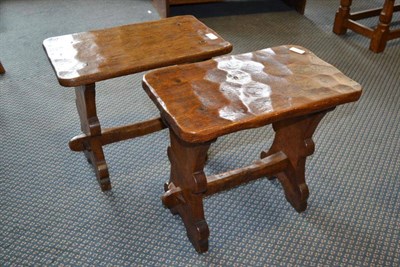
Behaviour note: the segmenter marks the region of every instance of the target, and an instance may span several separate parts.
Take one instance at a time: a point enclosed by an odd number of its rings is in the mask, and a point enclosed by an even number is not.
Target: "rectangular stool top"
[[[49,38],[43,41],[43,46],[61,85],[69,87],[94,83],[99,81],[165,66],[204,60],[216,56],[228,53],[232,50],[232,46],[215,32],[192,16],[178,16],[166,19],[85,32]]]
[[[180,138],[190,143],[204,142],[214,139],[222,135],[245,129],[259,127],[279,120],[303,115],[327,109],[349,102],[355,101],[361,96],[361,85],[347,77],[336,68],[320,59],[310,51],[298,46],[294,47],[304,51],[303,55],[289,50],[294,46],[281,46],[244,54],[218,57],[204,62],[168,67],[152,71],[146,74],[143,79],[143,87],[157,106],[169,125]]]

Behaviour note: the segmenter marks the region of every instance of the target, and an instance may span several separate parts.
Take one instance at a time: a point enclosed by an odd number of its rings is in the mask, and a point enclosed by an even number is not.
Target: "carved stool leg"
[[[385,48],[387,43],[390,31],[389,27],[392,20],[393,13],[394,9],[394,0],[385,0],[384,5],[379,17],[379,23],[372,36],[371,42],[370,45],[370,50],[377,53],[384,51]]]
[[[165,205],[170,208],[172,213],[176,213],[180,215],[185,225],[188,238],[198,252],[204,252],[208,250],[208,245],[209,229],[204,216],[203,204],[202,197],[207,188],[207,179],[203,171],[206,159],[207,152],[210,146],[211,142],[198,144],[193,144],[187,143],[179,139],[171,129],[170,131],[171,146],[168,149],[168,154],[171,164],[171,172],[170,181],[167,187],[168,191],[163,195],[162,200]],[[175,190],[180,190],[180,195],[173,194]]]
[[[95,137],[101,136],[101,126],[96,112],[95,93],[95,84],[92,84],[84,86],[76,87],[75,91],[76,95],[76,104],[81,123],[81,131],[91,138],[84,142],[85,151],[84,152],[87,159],[93,166],[99,183],[103,191],[110,190],[111,186],[108,169],[105,159],[100,139]]]
[[[352,0],[341,0],[339,9],[336,13],[333,30],[333,32],[339,35],[342,35],[346,33],[347,29],[347,28],[346,24],[349,18],[350,14],[350,7],[352,3]]]
[[[261,159],[277,152],[282,151],[289,158],[290,164],[289,168],[283,172],[277,174],[277,177],[281,183],[285,192],[286,199],[299,213],[305,210],[307,206],[307,200],[309,193],[305,180],[305,169],[306,157],[313,154],[314,150],[314,143],[312,139],[312,136],[316,128],[323,117],[328,111],[325,111],[314,114],[280,121],[272,124],[276,133],[273,143],[270,149],[261,153]]]

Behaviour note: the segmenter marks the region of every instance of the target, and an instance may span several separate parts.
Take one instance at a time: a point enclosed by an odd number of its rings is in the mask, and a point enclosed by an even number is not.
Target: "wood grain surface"
[[[215,32],[192,16],[179,16],[155,21],[122,26],[106,29],[72,34],[49,38],[43,41],[43,46],[54,69],[60,84],[69,87],[94,83],[103,80],[170,65],[204,60],[219,55],[229,53],[232,49],[231,44],[223,39]]]
[[[192,143],[205,142],[226,134],[240,130],[258,127],[283,119],[307,114],[331,108],[341,104],[357,100],[361,94],[361,85],[347,77],[336,68],[320,59],[314,54],[305,48],[296,46],[305,52],[301,55],[290,50],[291,46],[280,46],[245,54],[224,56],[203,62],[163,68],[147,73],[144,77],[143,86],[160,110],[163,116],[181,139]]]

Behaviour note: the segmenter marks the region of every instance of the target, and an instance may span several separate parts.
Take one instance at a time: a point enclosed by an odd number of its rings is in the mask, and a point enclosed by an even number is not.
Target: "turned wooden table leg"
[[[345,34],[347,31],[347,26],[346,24],[350,17],[350,7],[353,1],[351,0],[341,0],[340,2],[340,6],[337,12],[336,11],[335,21],[333,25],[333,32],[339,35]]]
[[[328,111],[325,111],[314,114],[280,121],[272,124],[276,133],[273,143],[270,149],[261,153],[261,159],[280,151],[286,154],[290,162],[289,167],[283,172],[277,174],[277,177],[281,183],[285,192],[286,199],[299,213],[305,210],[307,206],[307,199],[309,195],[309,191],[305,181],[305,169],[306,157],[312,155],[314,151],[314,143],[312,139],[312,136],[319,123],[327,112]]]
[[[206,159],[207,152],[210,146],[211,142],[198,144],[193,144],[187,143],[179,139],[171,129],[170,131],[171,146],[168,149],[168,156],[171,163],[171,172],[170,181],[167,187],[168,191],[163,195],[162,200],[164,205],[171,209],[171,213],[176,213],[180,215],[185,225],[188,238],[198,252],[204,252],[208,250],[208,246],[209,228],[204,216],[203,204],[202,197],[207,188],[207,179],[203,171]],[[175,190],[181,190],[178,196],[173,194]]]
[[[75,88],[76,98],[76,104],[81,123],[81,129],[89,138],[84,143],[84,152],[87,159],[93,166],[99,183],[103,191],[110,190],[111,186],[108,169],[105,159],[100,138],[95,138],[101,136],[101,128],[99,120],[97,116],[95,98],[95,84],[88,84],[90,85],[81,86]]]
[[[350,14],[350,7],[352,3],[352,0],[341,0],[339,9],[336,13],[333,30],[333,32],[339,35],[342,35],[346,33],[347,29],[347,28],[346,24],[349,18]]]
[[[387,43],[390,31],[390,22],[391,24],[394,8],[394,0],[385,0],[384,5],[379,17],[379,23],[372,36],[370,46],[370,50],[377,53],[384,51],[385,48]]]
[[[5,70],[1,62],[0,63],[0,74],[4,74],[5,72]]]

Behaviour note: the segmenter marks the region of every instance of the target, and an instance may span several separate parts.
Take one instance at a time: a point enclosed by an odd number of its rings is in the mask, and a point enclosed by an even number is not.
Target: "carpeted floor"
[[[80,132],[73,90],[59,85],[40,45],[46,37],[157,19],[158,15],[149,0],[52,0],[0,0],[0,59],[7,71],[0,79],[0,265],[9,266],[400,266],[400,260],[400,64],[400,40],[390,41],[384,53],[374,54],[368,50],[369,40],[351,32],[341,38],[332,33],[333,18],[340,0],[309,0],[304,17],[275,0],[252,3],[256,9],[246,9],[238,3],[231,3],[235,8],[212,4],[197,6],[173,7],[173,14],[193,13],[234,45],[234,54],[284,44],[297,44],[306,47],[363,85],[364,91],[360,102],[339,107],[322,121],[314,137],[316,152],[308,158],[306,175],[310,191],[309,206],[306,212],[299,214],[286,202],[280,183],[263,179],[205,199],[205,214],[211,231],[209,252],[201,255],[196,253],[188,240],[181,220],[162,207],[159,197],[163,192],[163,184],[169,177],[169,163],[166,156],[168,137],[167,131],[104,147],[114,189],[108,193],[101,192],[91,168],[82,154],[70,151],[67,145],[69,139]],[[114,126],[149,119],[158,115],[156,109],[141,88],[141,74],[100,82],[97,91],[99,116],[103,126]],[[211,174],[246,165],[258,158],[259,152],[271,143],[272,131],[270,126],[222,137],[212,146],[206,172]],[[382,0],[354,1],[354,9],[379,6]]]

